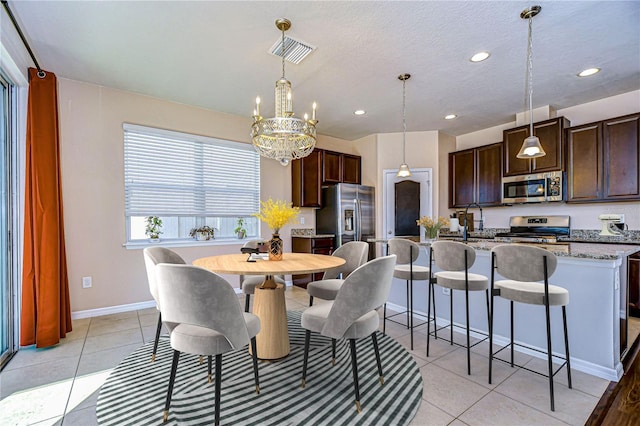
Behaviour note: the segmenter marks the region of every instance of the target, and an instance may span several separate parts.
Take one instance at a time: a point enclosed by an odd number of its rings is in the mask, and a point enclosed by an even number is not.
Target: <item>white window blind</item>
[[[260,160],[252,145],[206,137],[124,123],[125,207],[127,216],[207,216],[230,217],[249,216],[259,210],[260,180]]]

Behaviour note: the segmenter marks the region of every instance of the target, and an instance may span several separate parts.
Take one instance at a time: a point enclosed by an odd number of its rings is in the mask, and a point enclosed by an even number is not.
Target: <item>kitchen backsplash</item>
[[[315,230],[312,228],[292,228],[291,231],[291,235],[292,237],[299,236],[311,236],[315,235]]]

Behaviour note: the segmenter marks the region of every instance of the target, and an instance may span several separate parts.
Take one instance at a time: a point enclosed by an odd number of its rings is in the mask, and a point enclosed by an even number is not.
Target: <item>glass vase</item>
[[[278,233],[274,233],[269,241],[269,261],[278,261],[282,260],[283,252],[283,241],[280,237]]]

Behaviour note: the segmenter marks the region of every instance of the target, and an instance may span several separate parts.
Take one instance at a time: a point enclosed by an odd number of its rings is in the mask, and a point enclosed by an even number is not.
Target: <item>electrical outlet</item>
[[[89,277],[82,277],[82,287],[85,288],[91,288],[92,286],[92,277],[88,276]]]
[[[449,296],[450,294],[450,289],[448,288],[443,288],[442,290],[444,295],[445,295]]]

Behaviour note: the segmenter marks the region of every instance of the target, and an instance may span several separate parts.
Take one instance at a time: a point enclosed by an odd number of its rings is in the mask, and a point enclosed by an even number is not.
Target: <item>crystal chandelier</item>
[[[517,155],[517,158],[525,159],[542,157],[546,155],[540,143],[539,138],[534,135],[533,124],[533,101],[532,103],[533,87],[532,38],[532,18],[540,12],[541,6],[533,6],[521,12],[520,17],[529,21],[528,32],[527,67],[527,73],[526,82],[530,116],[530,129],[529,136],[525,139],[521,148]]]
[[[275,91],[275,118],[265,118],[260,115],[260,98],[256,97],[256,108],[253,114],[253,121],[251,134],[254,147],[259,154],[264,157],[277,160],[284,166],[288,165],[291,160],[306,157],[313,151],[316,141],[316,102],[313,103],[311,120],[306,113],[304,119],[296,118],[293,113],[291,84],[285,77],[285,33],[291,26],[291,22],[284,17],[275,21],[276,26],[282,33],[282,77],[276,82]]]
[[[403,133],[403,161],[398,170],[397,176],[402,178],[411,176],[411,172],[408,165],[406,163],[405,156],[406,134],[405,106],[406,94],[405,88],[406,82],[411,76],[410,74],[402,74],[397,78],[402,81],[403,85],[403,96],[402,111]]]

